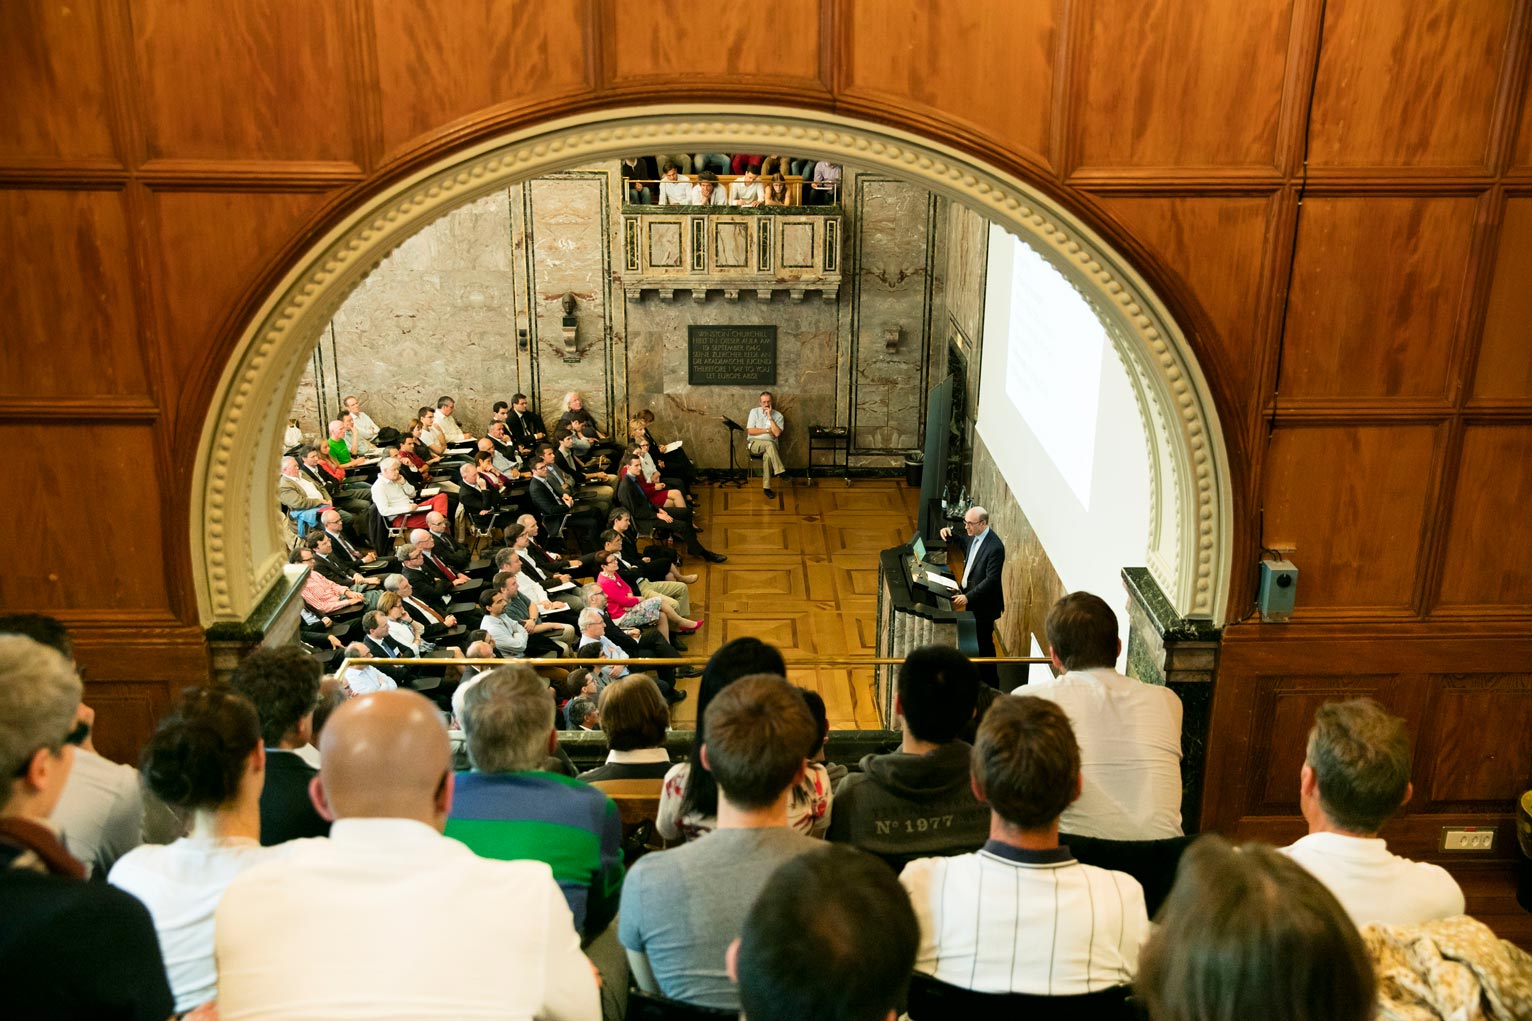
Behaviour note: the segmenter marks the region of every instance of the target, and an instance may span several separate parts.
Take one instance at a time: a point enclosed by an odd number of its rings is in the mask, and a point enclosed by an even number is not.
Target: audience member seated
[[[666,605],[662,596],[658,594],[641,598],[635,594],[629,583],[619,576],[620,559],[616,552],[607,552],[598,559],[600,571],[595,581],[608,597],[608,605],[619,626],[623,628],[639,628],[654,626],[668,639],[673,628],[677,634],[685,635],[699,631],[704,622],[682,616],[678,610]]]
[[[330,823],[319,815],[309,798],[308,787],[316,772],[295,750],[310,743],[312,735],[312,716],[320,691],[320,666],[298,647],[260,648],[249,654],[233,671],[228,686],[253,704],[259,717],[264,750],[264,782],[259,804],[261,844],[269,846],[300,838],[328,834]]]
[[[458,446],[475,441],[476,437],[465,432],[454,419],[455,401],[452,396],[443,396],[439,398],[434,418],[435,427],[443,436],[449,446]]]
[[[491,421],[487,428],[485,439],[489,442],[494,468],[511,481],[516,481],[523,466],[522,457],[515,444],[505,420]],[[497,412],[509,415],[509,406],[502,402],[497,402],[504,406],[504,412]],[[479,448],[483,450],[483,440]]]
[[[829,205],[838,204],[841,198],[839,191],[842,175],[842,167],[838,164],[827,161],[819,161],[813,166],[811,186],[804,196],[804,203],[811,205]]]
[[[370,482],[362,478],[347,476],[344,469],[330,458],[326,449],[315,444],[298,448],[301,474],[312,482],[316,483],[327,495],[333,506],[347,511],[355,517],[365,514],[370,504]]]
[[[764,178],[769,178],[774,175],[783,176],[793,176],[792,159],[786,156],[773,154],[763,157],[759,173]]]
[[[347,414],[351,416],[352,427],[356,435],[369,444],[374,446],[381,431],[373,419],[362,410],[357,396],[352,395],[344,398],[343,406]]]
[[[1050,611],[1045,624],[1052,662],[1059,676],[1018,687],[1013,694],[1045,698],[1065,708],[1080,745],[1084,785],[1081,797],[1065,811],[1061,825],[1066,836],[1073,835],[1121,840],[1158,840],[1181,835],[1181,751],[1182,707],[1178,695],[1163,686],[1146,684],[1118,673],[1113,667],[1121,650],[1116,617],[1107,602],[1088,592],[1074,592],[1060,599]]]
[[[178,1015],[217,998],[217,971],[214,955],[213,913],[226,887],[238,874],[274,853],[260,845],[260,799],[265,776],[261,729],[256,709],[245,697],[222,688],[206,687],[184,690],[162,720],[142,753],[143,774],[150,789],[188,822],[187,835],[166,846],[142,845],[118,861],[109,874],[109,882],[141,900],[153,917]]]
[[[371,442],[371,438],[363,434],[356,424],[353,415],[348,411],[343,411],[339,418],[343,432],[343,439],[354,458],[367,458],[376,453],[378,448]]]
[[[467,641],[466,632],[455,636],[451,633],[460,627],[457,616],[441,611],[428,600],[417,597],[411,582],[402,574],[388,574],[383,581],[384,591],[398,593],[407,614],[424,626],[423,635],[426,639],[444,644],[461,645]]]
[[[658,659],[676,659],[680,657],[679,637],[666,638],[656,627],[622,629],[612,620],[608,606],[606,593],[594,583],[585,587],[584,593],[586,608],[600,612],[606,639],[616,645],[631,657]],[[686,693],[674,688],[677,677],[697,676],[701,672],[693,667],[662,666],[650,667],[646,672],[655,674],[667,701],[673,703],[686,699]]]
[[[566,625],[574,627],[578,612],[566,596],[572,595],[576,603],[584,600],[572,589],[563,590],[554,597],[532,573],[526,561],[521,559],[513,547],[505,547],[496,551],[494,559],[498,574],[505,573],[516,575],[520,594],[538,614],[541,621]]]
[[[482,475],[476,464],[463,464],[460,469],[459,495],[466,518],[478,532],[487,533],[493,528],[502,527],[510,512],[505,509],[502,494],[494,489]]]
[[[1201,837],[1186,853],[1175,885],[1142,952],[1136,989],[1155,1021],[1221,1021],[1258,1018],[1285,1021],[1372,1021],[1377,1007],[1373,967],[1357,931],[1333,896],[1295,862],[1263,844],[1234,848],[1217,835]]]
[[[20,634],[0,634],[0,772],[5,786],[0,796],[0,986],[4,989],[4,1014],[17,1018],[102,1018],[163,1019],[173,1015],[174,1004],[150,914],[134,897],[106,884],[85,882],[86,867],[70,855],[46,821],[57,804],[88,726],[79,719],[82,682],[68,659],[55,650]]]
[[[442,609],[444,613],[454,615],[473,608],[472,593],[460,594],[456,586],[447,584],[440,571],[426,569],[425,554],[412,544],[406,544],[395,550],[401,565],[403,577],[410,582],[415,596]]]
[[[592,696],[582,695],[569,700],[563,711],[563,719],[566,729],[573,731],[596,732],[601,729],[598,704]]]
[[[611,681],[627,676],[630,671],[625,662],[630,656],[626,648],[607,635],[607,625],[611,621],[603,609],[588,607],[579,613],[580,645],[576,655],[580,658],[599,656],[620,665],[593,668],[598,677],[597,695]],[[681,701],[681,697],[674,690],[673,681],[657,681],[667,702]]]
[[[1323,704],[1317,711],[1300,776],[1300,805],[1310,833],[1282,850],[1325,885],[1358,926],[1372,922],[1407,926],[1464,913],[1465,897],[1458,884],[1442,867],[1393,855],[1378,834],[1381,826],[1413,796],[1411,742],[1402,719],[1392,716],[1371,698]]]
[[[600,694],[598,704],[600,727],[606,735],[609,752],[603,764],[581,774],[579,778],[587,782],[630,780],[647,780],[662,781],[671,766],[665,744],[669,723],[669,712],[664,695],[651,677],[639,674],[610,683]]]
[[[321,512],[332,509],[329,494],[321,489],[319,485],[301,472],[298,458],[289,455],[282,458],[278,485],[278,500],[297,526],[299,537],[318,527]]]
[[[772,173],[766,176],[763,195],[763,205],[770,207],[790,206],[794,204],[791,191],[781,173]]]
[[[692,841],[716,829],[719,809],[718,784],[701,756],[707,740],[708,710],[714,698],[742,677],[759,674],[785,675],[785,664],[778,649],[751,636],[728,641],[711,656],[700,679],[696,729],[688,759],[673,766],[666,775],[655,826],[664,839]],[[808,765],[787,800],[788,827],[806,835],[822,837],[831,824],[831,789],[827,772],[822,765]],[[815,742],[812,738],[803,748],[805,758]]]
[[[311,570],[305,578],[301,596],[303,602],[317,614],[328,615],[355,608],[365,608],[367,597],[325,577],[318,569],[314,550],[305,544],[297,547],[291,556],[290,562],[309,566]],[[377,594],[374,590],[373,594],[375,606]]]
[[[531,1017],[591,1021],[600,1017],[599,993],[590,964],[582,954],[566,901],[543,862],[488,860],[441,834],[455,797],[449,740],[438,712],[418,694],[393,690],[349,700],[331,716],[322,741],[323,762],[313,799],[335,824],[331,839],[299,843],[290,853],[245,872],[232,883],[217,911],[220,1012],[226,1018],[459,1019],[469,1017]]]
[[[601,546],[597,551],[582,557],[578,569],[579,573],[600,576],[602,564],[610,557],[617,557],[618,577],[632,589],[645,597],[659,597],[666,609],[683,618],[688,617],[690,612],[690,592],[685,577],[695,581],[695,576],[680,575],[672,559],[659,563],[647,562],[641,557],[637,563],[631,562],[623,555],[623,536],[615,529],[608,529],[599,536]],[[650,580],[646,572],[660,575],[662,580]],[[626,512],[616,512],[626,517]]]
[[[662,853],[646,855],[635,864],[623,889],[618,927],[638,988],[692,1004],[727,1010],[739,1010],[738,992],[727,977],[725,955],[759,893],[780,863],[824,845],[788,828],[788,801],[808,768],[804,752],[814,741],[814,724],[799,693],[778,675],[742,677],[715,697],[704,714],[706,735],[699,765],[716,779],[718,794],[716,828],[705,838]]]
[[[717,176],[713,171],[704,170],[697,174],[697,183],[692,187],[690,195],[690,204],[698,206],[728,206],[728,200],[724,189],[720,188]]]
[[[588,550],[595,546],[603,515],[594,505],[575,501],[572,494],[565,491],[557,477],[551,474],[551,457],[543,458],[543,451],[551,451],[551,446],[545,446],[535,454],[531,480],[528,487],[528,495],[546,533],[550,535],[563,535],[568,531],[574,532],[577,544]]]
[[[678,480],[682,489],[687,490],[696,477],[696,472],[681,441],[676,441],[669,449],[651,432],[655,417],[652,411],[643,408],[629,423],[630,437],[634,444],[647,443],[652,457],[661,474]]]
[[[972,852],[983,846],[991,830],[990,811],[976,799],[970,779],[971,745],[957,738],[972,714],[980,682],[976,668],[956,648],[928,645],[911,651],[897,673],[895,707],[902,735],[899,751],[863,757],[860,772],[848,774],[835,790],[834,814],[827,839],[852,844],[881,858],[897,872],[912,858]]]
[[[667,161],[662,164],[662,170],[659,186],[658,204],[662,206],[673,205],[691,205],[692,182],[689,176],[690,167],[682,174],[679,163]]]
[[[442,648],[424,637],[425,625],[411,616],[397,592],[385,592],[380,599],[378,609],[386,622],[388,636],[394,643],[416,657],[434,657],[449,656],[460,659],[463,655],[461,648],[451,647]]]
[[[557,423],[556,432],[573,430],[577,423],[582,431],[572,433],[572,442],[576,455],[583,459],[596,457],[604,453],[614,457],[621,453],[621,447],[611,441],[610,437],[599,429],[599,424],[584,406],[582,395],[577,391],[570,391],[563,396],[562,402],[564,411]]]
[[[1081,790],[1080,753],[1065,710],[1045,700],[1006,698],[992,706],[980,727],[972,755],[972,787],[991,812],[989,839],[977,853],[912,860],[899,877],[909,894],[922,932],[915,970],[945,983],[980,992],[1064,996],[1084,994],[1131,984],[1149,927],[1142,889],[1130,876],[1077,863],[1059,841],[1059,817]]]
[[[494,576],[488,591],[480,596],[480,603],[486,613],[479,625],[493,640],[500,655],[519,658],[555,658],[568,655],[574,636],[574,628],[566,624],[540,619],[540,609],[521,593],[518,575],[512,572],[502,572]],[[499,597],[498,601],[486,598],[492,595]]]
[[[484,581],[453,569],[436,549],[434,537],[428,528],[415,528],[409,534],[409,544],[423,557],[422,572],[448,586],[449,593],[468,594],[465,598],[477,598],[473,594],[483,587]]]
[[[612,653],[612,648],[583,633],[594,629],[589,625],[584,625],[582,629],[582,643],[575,650],[575,658],[580,660],[601,661],[590,666],[589,671],[593,690],[580,692],[598,698],[600,691],[614,681],[631,675],[632,672],[625,662],[627,658],[625,654],[619,655]]]
[[[353,697],[381,691],[395,690],[399,683],[380,668],[365,662],[374,655],[373,650],[364,642],[356,642],[346,646],[344,651],[347,659],[351,661],[346,670],[344,677],[344,685]]]
[[[650,581],[674,581],[689,585],[697,582],[698,574],[685,574],[681,572],[678,555],[666,546],[651,541],[640,555],[638,544],[638,531],[634,523],[632,514],[624,508],[616,507],[608,516],[608,528],[617,533],[621,540],[620,554],[624,563]]]
[[[81,702],[77,721],[87,729],[76,746],[71,770],[48,821],[73,856],[86,866],[87,876],[104,877],[117,859],[142,843],[146,826],[145,809],[138,771],[128,765],[116,763],[96,753],[89,732],[94,723],[94,711]],[[12,614],[0,616],[0,635],[23,635],[57,652],[73,667],[73,643],[65,626],[54,618],[39,614]]]
[[[727,971],[738,987],[743,1016],[753,1021],[892,1021],[899,1015],[908,987],[920,934],[909,900],[891,872],[873,858],[849,848],[829,846],[790,859],[775,870],[746,917],[741,932],[727,952]]]
[[[446,494],[439,493],[418,501],[416,490],[400,478],[400,463],[398,458],[386,458],[379,464],[379,476],[372,486],[373,501],[381,516],[394,527],[421,528],[426,524],[426,513],[433,511],[444,515],[448,514]]]
[[[654,158],[646,156],[628,156],[621,161],[620,172],[624,187],[624,202],[630,204],[653,204],[656,199],[655,189],[658,175]]]
[[[528,513],[519,516],[515,521],[522,528],[525,539],[525,547],[518,550],[518,554],[526,561],[536,566],[542,575],[558,579],[559,583],[571,583],[574,579],[570,573],[580,568],[579,558],[567,558],[555,549],[545,547],[537,541],[541,535],[541,528],[535,516]],[[594,572],[587,572],[588,577]]]
[[[730,173],[737,176],[749,172],[759,175],[765,158],[764,154],[731,154],[730,167]]]
[[[490,561],[473,559],[468,546],[458,541],[453,535],[445,516],[432,512],[427,515],[427,527],[431,540],[434,554],[456,572],[474,577],[481,577],[488,572]]]
[[[393,562],[391,557],[379,558],[375,552],[362,550],[353,536],[348,536],[344,517],[338,510],[332,509],[321,512],[320,521],[323,531],[330,536],[333,546],[332,558],[347,570],[359,572],[386,570]]]
[[[549,557],[534,557],[530,552],[531,536],[519,521],[506,527],[504,536],[509,545],[496,551],[493,564],[497,571],[510,569],[512,560],[517,561],[517,572],[534,582],[537,589],[550,599],[554,598],[576,611],[584,608],[584,600],[569,575],[548,570]],[[535,519],[529,518],[535,529]]]
[[[640,456],[634,453],[626,461],[624,473],[617,490],[617,501],[631,516],[640,529],[651,531],[657,528],[665,528],[684,543],[689,553],[715,563],[727,561],[727,556],[703,548],[692,524],[690,510],[683,508],[668,509],[656,507],[642,487],[642,466]]]
[[[541,416],[531,409],[528,398],[524,393],[516,393],[513,397],[507,423],[516,446],[524,454],[529,454],[537,443],[547,440],[547,431]]]
[[[590,938],[604,930],[615,916],[623,878],[620,819],[615,804],[604,794],[586,784],[541,771],[541,764],[558,746],[554,704],[546,681],[524,664],[508,664],[489,673],[464,694],[459,722],[465,734],[472,770],[456,776],[454,801],[445,832],[485,858],[541,860],[548,863],[568,903],[576,928]]]
[[[317,530],[310,533],[304,541],[304,545],[313,553],[313,571],[333,582],[361,595],[368,608],[376,608],[380,593],[381,578],[369,577],[356,570],[351,570],[348,562],[336,554],[334,541],[327,531]]]
[[[758,168],[747,167],[742,171],[735,171],[740,175],[738,179],[730,184],[728,196],[729,205],[752,207],[763,205],[764,197],[763,187],[757,177]]]
[[[560,477],[561,484],[577,498],[609,511],[612,503],[617,476],[608,472],[589,470],[582,466],[582,458],[574,452],[575,433],[561,430],[556,437],[552,468]]]
[[[399,447],[392,455],[400,459],[401,477],[418,492],[433,487],[450,496],[458,494],[461,488],[455,480],[453,471],[461,467],[460,461],[446,462],[440,457],[432,455],[419,435],[419,421],[412,419],[409,426],[409,433],[401,439]],[[451,500],[448,500],[448,513],[451,513]]]

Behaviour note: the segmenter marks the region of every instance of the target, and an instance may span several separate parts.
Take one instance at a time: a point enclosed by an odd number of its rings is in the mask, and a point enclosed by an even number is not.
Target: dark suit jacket
[[[432,532],[435,543],[434,552],[445,562],[456,571],[465,572],[470,564],[469,551],[467,547],[457,542],[449,534],[439,534]]]
[[[417,598],[420,603],[429,605],[429,601],[418,597],[410,599],[403,600],[402,604],[412,619],[422,624],[424,629],[421,636],[428,640],[434,641],[447,634],[448,628],[442,618],[446,615],[437,610],[438,615],[432,615],[428,610],[424,610],[412,600]]]
[[[463,482],[460,487],[459,497],[465,512],[477,528],[485,531],[495,523],[499,494],[491,487],[487,487],[482,491]]]
[[[571,508],[563,503],[556,494],[557,486],[549,475],[543,481],[533,477],[529,484],[528,494],[539,517],[548,532],[553,530],[547,526],[557,524],[562,517],[570,512]]]
[[[413,650],[399,645],[386,636],[381,642],[368,635],[364,635],[363,641],[373,656],[381,658],[418,658]],[[397,665],[374,665],[376,669],[390,677],[401,686],[408,686],[415,675],[414,671],[406,667]]]
[[[293,751],[267,749],[265,781],[260,800],[261,843],[266,847],[294,839],[329,835],[330,823],[319,815],[309,796],[309,782],[318,773]]]
[[[440,573],[433,568],[428,571],[405,567],[402,572],[405,578],[409,580],[416,596],[424,600],[433,600],[443,606],[450,604],[453,587],[442,580]]]
[[[525,426],[514,410],[510,414],[507,421],[507,427],[513,439],[517,446],[530,448],[540,441],[535,438],[535,433],[543,433],[546,437],[547,431],[540,416],[530,410],[525,413]]]
[[[337,496],[339,489],[339,483],[325,472],[316,467],[312,468],[300,460],[300,470],[313,482],[329,495],[332,500]]]
[[[616,500],[632,517],[635,525],[647,529],[653,526],[657,519],[657,512],[649,497],[630,475],[623,473],[616,490]]]
[[[346,570],[353,573],[360,572],[362,564],[360,559],[351,555],[347,550],[343,535],[339,536],[334,533],[326,533],[331,536],[332,548],[332,560]]]
[[[323,577],[343,586],[349,587],[353,582],[352,574],[354,570],[345,566],[344,562],[337,556],[326,557],[319,555],[316,551],[313,561],[314,569]]]
[[[968,609],[976,618],[994,621],[1001,616],[1004,606],[1001,578],[1005,557],[1004,545],[992,528],[978,550],[964,590],[968,598]],[[968,536],[954,531],[951,543],[966,554],[972,541]]]

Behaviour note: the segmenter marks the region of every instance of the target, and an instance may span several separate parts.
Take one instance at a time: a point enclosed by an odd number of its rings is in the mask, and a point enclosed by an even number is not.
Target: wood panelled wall
[[[206,659],[192,590],[186,520],[191,471],[211,393],[242,323],[306,241],[373,190],[453,150],[562,113],[662,101],[775,102],[891,123],[969,152],[1038,184],[1075,210],[1133,260],[1178,314],[1215,393],[1235,474],[1239,563],[1215,712],[1207,823],[1252,829],[1291,810],[1291,768],[1315,692],[1372,690],[1415,722],[1431,791],[1416,811],[1496,812],[1532,769],[1525,760],[1531,611],[1532,293],[1532,4],[1527,0],[1101,0],[973,4],[914,0],[776,0],[770,7],[715,5],[693,22],[666,6],[580,1],[239,0],[194,6],[156,0],[0,4],[0,256],[7,266],[0,292],[13,324],[0,353],[0,412],[35,499],[12,501],[26,551],[0,574],[0,605],[56,611],[78,629],[93,699],[124,711],[102,719],[108,748],[126,751],[172,688],[201,677]],[[1260,547],[1291,547],[1302,572],[1299,615],[1285,628],[1248,621]]]

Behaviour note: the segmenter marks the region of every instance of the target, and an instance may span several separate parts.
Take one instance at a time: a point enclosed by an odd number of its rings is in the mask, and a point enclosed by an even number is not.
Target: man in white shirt
[[[1081,757],[1070,722],[1062,708],[1044,700],[1000,697],[991,707],[979,727],[972,758],[973,793],[991,808],[990,839],[978,853],[914,860],[903,869],[899,880],[909,893],[921,934],[914,969],[947,983],[980,992],[1064,996],[1092,993],[1132,983],[1149,926],[1141,884],[1128,875],[1078,863],[1059,839],[1060,814],[1081,793]]]
[[[435,425],[442,434],[449,445],[454,445],[468,443],[474,441],[475,437],[464,432],[454,418],[455,402],[454,398],[450,396],[443,396],[439,398],[435,418]]]
[[[1305,763],[1300,772],[1300,805],[1310,833],[1283,850],[1326,886],[1358,926],[1374,922],[1393,925],[1415,924],[1465,913],[1465,900],[1461,888],[1442,867],[1392,855],[1377,834],[1382,825],[1411,798],[1411,743],[1402,719],[1392,716],[1371,698],[1322,704],[1309,736]]]
[[[396,681],[377,668],[368,664],[358,664],[354,662],[347,668],[344,680],[345,685],[353,697],[383,691],[395,690],[398,686]],[[372,651],[363,643],[355,642],[346,646],[344,653],[347,658],[353,661],[372,657]]]
[[[705,206],[724,206],[729,203],[723,190],[719,186],[716,173],[709,171],[704,171],[698,175],[698,183],[692,187],[690,197],[690,204]]]
[[[231,884],[216,913],[220,1016],[230,1020],[324,1017],[415,1019],[509,1018],[596,1019],[601,1015],[596,975],[581,950],[569,908],[546,862],[485,860],[442,834],[453,797],[450,743],[439,714],[427,699],[413,692],[391,691],[349,700],[333,713],[322,735],[323,767],[311,790],[316,806],[335,822],[329,838],[299,842],[278,860],[249,869]]]
[[[750,454],[762,456],[762,471],[763,493],[766,498],[773,499],[772,478],[777,475],[786,474],[778,448],[778,442],[785,424],[782,414],[774,408],[774,395],[768,391],[763,391],[759,396],[759,403],[749,414],[746,427],[747,441]]]
[[[760,206],[764,199],[763,189],[753,168],[746,167],[743,174],[729,186],[729,204],[737,206]]]
[[[370,444],[374,444],[380,431],[373,419],[360,409],[359,398],[353,395],[344,398],[343,405],[345,409],[351,416],[354,429],[357,435]]]
[[[663,167],[659,190],[659,205],[689,205],[692,201],[691,195],[693,186],[689,177],[682,175],[676,163],[667,161]]]
[[[1060,676],[1018,688],[1013,694],[1045,698],[1065,708],[1081,748],[1082,795],[1063,814],[1060,827],[1065,834],[1119,840],[1155,840],[1181,836],[1181,701],[1170,689],[1130,679],[1113,669],[1121,649],[1115,613],[1103,599],[1088,592],[1073,592],[1057,601],[1045,623],[1052,663]]]

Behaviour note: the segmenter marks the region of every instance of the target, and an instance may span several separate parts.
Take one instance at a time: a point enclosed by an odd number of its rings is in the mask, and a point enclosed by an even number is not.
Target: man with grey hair
[[[570,699],[565,708],[565,715],[568,729],[593,732],[600,730],[599,710],[596,699],[585,694]]]
[[[447,644],[455,644],[454,639],[460,636],[466,638],[466,628],[458,624],[456,616],[442,611],[416,595],[412,584],[403,574],[391,573],[383,579],[384,591],[398,593],[408,614],[424,626],[423,637],[429,640]]]
[[[445,831],[485,858],[538,858],[550,863],[579,928],[589,940],[606,928],[616,913],[623,877],[620,816],[614,803],[603,792],[577,781],[541,771],[542,762],[557,748],[556,706],[548,683],[525,664],[513,663],[493,670],[467,689],[461,700],[459,722],[464,730],[472,771],[457,775],[454,805]]]
[[[386,457],[379,464],[379,475],[371,487],[372,499],[380,515],[394,527],[422,528],[426,523],[426,513],[434,510],[444,515],[447,511],[447,496],[443,493],[437,493],[424,500],[418,500],[414,487],[401,477],[401,460],[397,457]]]
[[[46,821],[60,798],[88,726],[78,716],[83,685],[70,662],[58,652],[22,635],[0,634],[0,806],[0,986],[4,986],[7,1017],[101,1017],[166,1018],[175,1007],[150,914],[138,900],[117,888],[85,881],[85,867],[71,856]]]
[[[242,872],[216,907],[215,942],[219,973],[219,1011],[226,1017],[276,1019],[325,1017],[443,1019],[496,1017],[594,1021],[600,1016],[599,992],[566,906],[545,864],[531,861],[489,861],[441,834],[455,800],[450,741],[440,715],[428,701],[412,691],[387,691],[346,700],[330,717],[321,735],[322,765],[310,793],[315,804],[334,824],[330,838],[298,842],[287,853]]]
[[[1410,740],[1403,720],[1388,713],[1375,701],[1367,698],[1322,704],[1308,739],[1306,759],[1300,771],[1300,806],[1310,833],[1283,850],[1325,885],[1357,924],[1411,925],[1464,913],[1464,893],[1448,873],[1437,865],[1413,861],[1391,854],[1377,832],[1412,796]]]
[[[1001,577],[1005,559],[1005,549],[999,537],[989,528],[989,516],[985,507],[974,505],[964,515],[964,535],[957,537],[950,526],[940,529],[940,537],[964,554],[964,569],[960,581],[962,592],[951,599],[954,610],[971,612],[974,616],[980,657],[995,657],[994,627],[1004,610],[1004,600]],[[993,687],[999,688],[998,673],[994,664],[979,664],[980,678]]]
[[[316,484],[301,473],[298,458],[288,455],[281,458],[278,492],[279,501],[298,527],[300,537],[319,525],[321,512],[332,509],[329,495]]]

